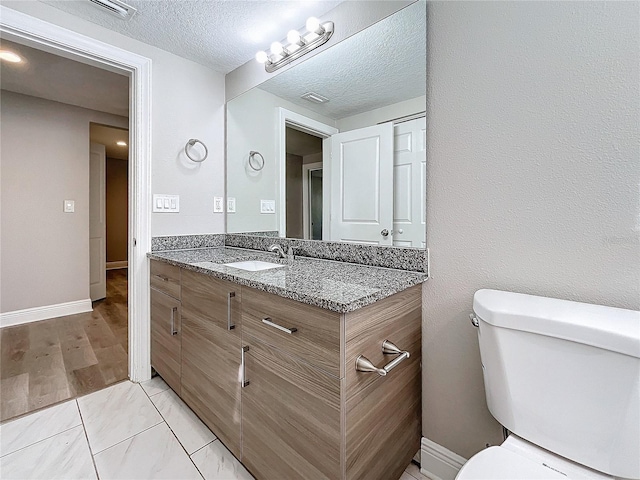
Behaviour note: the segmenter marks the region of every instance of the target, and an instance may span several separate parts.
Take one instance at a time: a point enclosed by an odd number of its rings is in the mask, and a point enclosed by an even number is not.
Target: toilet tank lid
[[[640,312],[618,308],[496,290],[482,289],[474,293],[473,310],[479,318],[489,324],[500,327],[540,334],[585,344],[640,358]]]

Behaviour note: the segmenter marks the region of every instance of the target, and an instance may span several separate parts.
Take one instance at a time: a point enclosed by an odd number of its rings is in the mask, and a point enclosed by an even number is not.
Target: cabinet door
[[[344,478],[341,441],[340,419],[341,415],[340,400],[341,380],[257,341],[251,341],[245,356],[245,380],[250,383],[242,389],[243,451],[242,460],[249,470],[259,473],[261,479],[328,479],[333,480]]]
[[[241,402],[239,378],[241,355],[241,335],[240,331],[241,313],[241,289],[239,285],[213,278],[209,276],[188,271],[182,273],[182,303],[183,307],[182,328],[183,353],[182,360],[182,398],[219,438],[234,455],[241,457]]]
[[[180,333],[181,327],[181,308],[180,301],[152,288],[150,292],[151,303],[151,365],[172,389],[177,393],[181,394],[181,337]]]

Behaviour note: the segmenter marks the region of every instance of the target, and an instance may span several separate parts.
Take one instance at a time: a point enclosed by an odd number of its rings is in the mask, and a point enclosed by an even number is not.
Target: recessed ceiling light
[[[22,58],[20,56],[13,52],[6,50],[1,50],[0,53],[0,59],[13,63],[17,63],[22,62]]]
[[[118,141],[115,143],[119,146],[127,146],[127,143],[123,141]]]

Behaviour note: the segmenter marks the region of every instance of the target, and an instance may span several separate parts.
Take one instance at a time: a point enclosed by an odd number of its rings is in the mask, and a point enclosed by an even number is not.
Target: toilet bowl
[[[614,478],[583,466],[554,454],[511,434],[504,443],[499,446],[492,446],[480,452],[467,461],[457,475],[455,480],[530,480],[581,479],[614,480]]]

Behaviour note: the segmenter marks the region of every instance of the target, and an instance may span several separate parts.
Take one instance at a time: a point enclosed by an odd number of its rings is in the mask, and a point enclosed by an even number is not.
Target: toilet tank
[[[640,479],[640,312],[515,293],[486,289],[475,292],[473,306],[478,323],[478,335],[487,401],[490,412],[507,429],[530,442],[583,465],[617,477]]]

